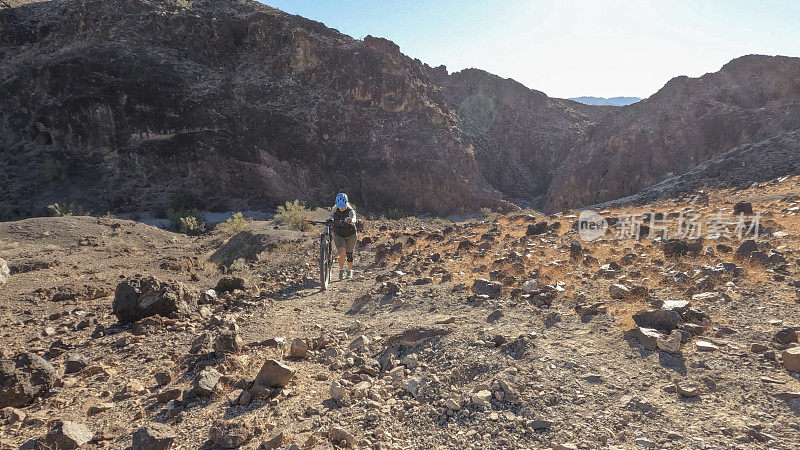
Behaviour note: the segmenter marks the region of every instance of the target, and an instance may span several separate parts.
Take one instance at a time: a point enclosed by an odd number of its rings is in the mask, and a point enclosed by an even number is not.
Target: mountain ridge
[[[347,191],[364,209],[443,214],[474,211],[482,207],[509,210],[514,203],[557,211],[628,196],[739,145],[798,128],[797,58],[750,55],[731,61],[716,73],[697,78],[675,77],[651,97],[626,107],[594,106],[556,98],[476,68],[449,73],[444,66],[432,67],[403,54],[394,42],[369,35],[360,41],[316,22],[254,2],[196,0],[187,8],[179,2],[62,0],[33,3],[19,0],[0,10],[1,91],[5,99],[0,105],[0,166],[7,189],[0,196],[0,217],[10,218],[41,214],[49,203],[74,201],[96,210],[127,212],[165,207],[176,197],[193,195],[209,210],[232,210],[270,207],[295,198],[326,204],[332,192]]]

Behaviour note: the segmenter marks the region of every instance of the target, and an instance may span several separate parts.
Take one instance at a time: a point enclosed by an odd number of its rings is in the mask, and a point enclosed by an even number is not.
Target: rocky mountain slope
[[[502,207],[500,195],[483,180],[458,131],[455,113],[444,107],[440,91],[427,82],[422,64],[401,54],[393,43],[376,37],[358,41],[321,25],[250,1],[65,1],[55,0],[2,9],[1,103],[3,196],[5,216],[23,214],[65,197],[92,206],[118,211],[148,209],[167,202],[170,193],[190,192],[203,199],[207,209],[229,209],[272,206],[278,201],[301,198],[327,202],[331,192],[349,191],[357,205],[372,209],[398,208],[406,210],[449,211],[483,206]]]
[[[48,1],[8,0],[0,3],[0,131],[0,218],[28,217],[54,202],[75,202],[97,211],[151,211],[169,204],[170,199],[191,194],[208,210],[262,209],[296,197],[326,204],[332,192],[348,191],[357,205],[370,210],[444,213],[474,211],[482,207],[509,209],[510,201],[551,211],[582,206],[633,194],[734,148],[800,128],[797,58],[749,56],[732,61],[718,72],[695,79],[677,77],[651,98],[626,107],[592,106],[552,97],[474,68],[451,74],[443,67],[432,68],[402,54],[394,42],[369,36],[359,41],[319,24],[251,1],[55,0]]]
[[[273,222],[255,222],[231,238],[221,228],[195,238],[112,217],[34,218],[0,225],[0,448],[244,448],[248,449],[345,448],[509,448],[592,449],[596,448],[791,449],[800,447],[800,320],[800,177],[757,183],[745,190],[710,190],[701,204],[674,198],[638,207],[614,207],[605,212],[608,218],[647,213],[733,214],[733,210],[762,213],[762,235],[749,242],[730,236],[699,242],[606,238],[580,243],[570,215],[535,217],[512,212],[491,222],[459,223],[413,219],[366,223],[357,252],[357,276],[320,293],[316,281],[316,232],[292,232]]]
[[[587,205],[636,193],[666,178],[686,172],[699,164],[742,144],[756,143],[783,133],[800,129],[800,58],[747,56],[729,62],[719,72],[707,74],[697,79],[679,77],[672,80],[653,96],[635,104],[618,109],[618,113],[605,116],[597,125],[590,142],[571,154],[557,171],[548,191],[544,208],[554,210],[575,205]]]

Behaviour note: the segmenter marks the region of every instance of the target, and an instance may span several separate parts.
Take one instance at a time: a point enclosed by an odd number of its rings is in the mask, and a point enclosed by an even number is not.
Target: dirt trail
[[[129,448],[135,430],[153,421],[168,424],[174,432],[173,448],[219,448],[219,443],[243,439],[243,448],[330,447],[391,448],[798,448],[800,374],[787,370],[785,352],[795,348],[800,322],[797,210],[797,178],[736,193],[712,192],[706,208],[681,199],[650,206],[659,211],[690,207],[709,212],[730,210],[738,197],[751,199],[755,210],[766,211],[774,234],[759,239],[763,247],[782,253],[786,264],[764,266],[723,252],[667,258],[659,242],[606,240],[571,246],[577,236],[568,217],[504,216],[494,223],[452,223],[407,219],[368,224],[357,254],[356,277],[319,292],[316,282],[316,234],[276,229],[272,222],[252,222],[245,236],[229,238],[220,231],[197,237],[179,235],[136,223],[107,218],[36,219],[0,224],[0,256],[7,261],[12,275],[1,288],[0,324],[3,359],[32,351],[51,362],[61,379],[46,395],[25,406],[2,410],[0,448],[15,448],[32,439],[42,439],[63,420],[85,425],[94,434],[85,447]],[[151,317],[122,326],[110,310],[116,286],[137,276],[179,281],[200,304],[190,316]],[[658,311],[669,300],[689,300],[693,309],[682,314],[678,326],[684,337],[677,351],[648,350],[645,338],[628,333],[637,311]],[[295,374],[283,388],[262,388],[252,382],[268,358],[290,366]],[[743,273],[707,276],[708,268],[731,260]],[[215,372],[221,375],[208,393],[198,393],[198,379]],[[89,363],[74,373],[64,373],[75,353],[81,353]],[[245,288],[223,293],[221,279]],[[241,343],[219,339],[236,334]],[[720,241],[736,250],[736,241]],[[216,298],[206,297],[216,287]]]

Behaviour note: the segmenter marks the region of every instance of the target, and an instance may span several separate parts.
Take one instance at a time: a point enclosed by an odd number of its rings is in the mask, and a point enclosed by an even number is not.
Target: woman
[[[339,272],[339,280],[343,280],[345,276],[350,279],[353,275],[354,248],[357,240],[356,217],[355,211],[348,201],[347,195],[343,193],[338,193],[335,199],[335,205],[332,210],[329,220],[333,221],[332,231],[334,243],[338,250]],[[345,257],[346,259],[348,268],[345,273]]]

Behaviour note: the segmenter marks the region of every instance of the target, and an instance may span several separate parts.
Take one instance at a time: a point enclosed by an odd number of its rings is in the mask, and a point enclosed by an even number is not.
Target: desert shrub
[[[493,211],[489,208],[481,208],[481,214],[486,222],[493,222],[502,216],[500,214]]]
[[[81,216],[89,214],[81,206],[75,203],[55,203],[48,206],[47,208],[51,213],[51,214],[56,217],[77,216]]]
[[[226,234],[232,236],[242,232],[246,230],[249,223],[252,219],[244,217],[241,212],[237,212],[230,218],[228,218],[222,227]]]
[[[205,230],[205,226],[202,220],[197,217],[189,215],[189,216],[179,218],[177,230],[182,233],[190,235],[196,235],[201,233]]]
[[[403,211],[399,209],[389,209],[386,213],[386,217],[390,220],[397,220],[405,218],[409,215]]]
[[[440,227],[445,227],[453,225],[453,222],[445,219],[439,218],[434,218],[431,223],[435,226]]]
[[[305,203],[298,200],[295,200],[291,202],[287,201],[284,205],[278,207],[278,214],[276,215],[276,219],[286,226],[293,230],[306,231],[311,230],[311,223],[306,222],[309,211],[307,208]]]

